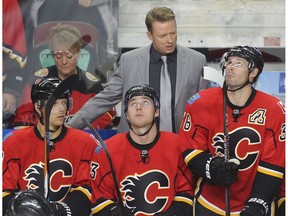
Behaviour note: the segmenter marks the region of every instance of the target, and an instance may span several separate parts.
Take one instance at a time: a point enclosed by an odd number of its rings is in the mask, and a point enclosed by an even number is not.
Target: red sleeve
[[[104,151],[100,146],[96,149],[92,162],[91,171],[92,175],[91,176],[93,180],[92,189],[93,193],[92,198],[92,213],[93,215],[97,213],[106,207],[110,205],[116,203],[113,201],[116,196],[115,188],[110,170],[106,156]]]
[[[83,149],[81,159],[80,164],[78,168],[76,177],[74,181],[73,185],[79,186],[83,186],[85,185],[91,187],[91,181],[90,170],[90,166],[92,159],[96,146],[95,137],[89,134],[89,137],[85,138],[86,144]],[[84,135],[87,136],[86,131]]]
[[[285,120],[285,108],[283,103],[279,101],[267,114],[267,123],[264,140],[264,146],[263,151],[261,155],[261,159],[260,160],[269,164],[279,167],[285,168],[285,131],[286,127]],[[278,176],[277,171],[272,168],[274,167],[258,167],[258,171],[262,172],[266,174],[274,176]],[[283,178],[284,173],[282,173],[280,178]],[[274,117],[277,116],[277,118]]]
[[[11,138],[6,138],[8,139],[3,142],[3,153],[2,151],[3,158],[3,162],[2,166],[3,172],[2,176],[3,180],[2,179],[3,186],[2,184],[3,191],[12,190],[18,189],[18,182],[21,164],[20,163],[20,157],[18,149],[15,147],[18,145],[17,140],[13,139],[13,137]]]
[[[195,108],[188,103],[187,102],[183,119],[181,125],[179,133],[182,137],[184,137],[190,148],[195,149],[200,149],[204,151],[208,150],[208,144],[207,146],[209,134],[208,133],[209,131],[203,127],[200,127],[197,123],[197,122],[200,117],[201,120],[201,116],[195,115],[192,116],[190,113],[194,113],[196,111],[192,109]],[[196,112],[199,113],[201,112]]]
[[[178,164],[179,168],[177,172],[176,181],[176,187],[177,185],[176,193],[176,197],[178,193],[179,194],[186,193],[190,195],[191,197],[194,196],[193,190],[192,187],[192,174],[184,162],[183,157],[181,157],[179,158],[179,162]],[[181,201],[180,199],[179,201]]]

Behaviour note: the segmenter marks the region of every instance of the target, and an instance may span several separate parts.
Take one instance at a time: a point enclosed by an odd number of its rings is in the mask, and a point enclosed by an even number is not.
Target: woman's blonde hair
[[[59,23],[54,26],[52,26],[49,30],[49,48],[53,51],[52,49],[59,45],[63,46],[68,50],[72,50],[76,52],[79,52],[83,45],[83,40],[80,32],[77,28],[72,25],[60,23]]]

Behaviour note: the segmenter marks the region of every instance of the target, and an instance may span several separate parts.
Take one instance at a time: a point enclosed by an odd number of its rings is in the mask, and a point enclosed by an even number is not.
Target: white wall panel
[[[184,46],[195,47],[204,47],[213,48],[230,47],[236,44],[247,44],[259,47],[275,48],[284,47],[285,41],[285,0],[152,0],[148,1],[132,0],[119,0],[119,19],[118,42],[119,48],[126,47],[137,47],[144,46],[150,42],[146,36],[146,29],[144,21],[147,12],[152,8],[156,6],[165,6],[169,7],[175,12],[178,26],[178,42]]]

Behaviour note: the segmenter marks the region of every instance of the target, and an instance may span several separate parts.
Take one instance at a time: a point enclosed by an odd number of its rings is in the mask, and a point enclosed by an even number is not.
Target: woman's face
[[[63,47],[59,46],[57,48],[53,49],[53,52],[52,52],[55,63],[58,73],[59,78],[63,80],[65,78],[71,75],[72,74],[76,74],[77,72],[77,68],[76,70],[77,64],[77,62],[79,58],[79,52],[74,51],[76,50],[68,49],[68,50]]]

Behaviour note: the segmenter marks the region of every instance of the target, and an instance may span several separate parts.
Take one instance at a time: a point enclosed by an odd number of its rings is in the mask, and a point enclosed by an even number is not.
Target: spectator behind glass
[[[94,179],[92,186],[93,187],[92,210],[93,215],[101,216],[110,215],[119,216],[123,215],[128,216],[137,215],[148,216],[152,215],[163,216],[173,215],[186,216],[191,216],[193,207],[193,195],[191,173],[185,164],[182,155],[182,149],[185,145],[184,140],[177,134],[161,131],[157,128],[156,123],[159,120],[160,104],[159,98],[154,89],[146,85],[140,85],[132,87],[127,92],[125,98],[125,116],[130,128],[129,132],[116,135],[106,141],[108,150],[112,159],[117,179],[117,183],[121,194],[121,199],[125,205],[124,214],[121,214],[121,204],[115,202],[118,198],[111,174],[111,170],[107,162],[107,157],[103,148],[96,151],[93,157],[92,162],[94,168],[91,172]]]
[[[184,151],[185,161],[195,176],[201,177],[196,189],[195,216],[212,215],[223,215],[227,212],[226,195],[227,186],[231,192],[229,197],[231,215],[250,216],[258,216],[275,215],[271,211],[271,204],[277,196],[283,196],[283,191],[278,195],[284,177],[285,169],[285,108],[282,102],[275,97],[255,89],[253,85],[257,80],[263,70],[264,64],[262,53],[257,48],[249,46],[235,46],[224,55],[221,68],[225,76],[224,88],[217,87],[202,91],[190,98],[187,103],[180,132],[186,139],[190,146],[190,150]]]
[[[20,95],[23,90],[24,86],[24,72],[23,70],[27,62],[27,57],[26,42],[24,28],[23,24],[21,11],[17,0],[3,0],[3,45],[2,49],[3,59],[2,77],[3,91],[2,99],[3,121],[3,128],[8,128],[12,127],[13,119],[18,101]]]
[[[72,106],[69,113],[70,114],[66,119],[68,119],[83,106],[84,103],[96,94],[103,89],[100,79],[93,73],[81,70],[77,65],[80,53],[80,49],[84,45],[79,30],[73,26],[59,23],[56,25],[51,27],[49,38],[50,38],[49,47],[52,52],[53,57],[55,61],[55,65],[41,69],[31,74],[31,82],[33,82],[39,78],[43,78],[56,77],[62,80],[71,75],[72,74],[78,74],[79,80],[73,87],[71,98]],[[31,91],[31,84],[26,84],[21,103],[16,113],[14,124],[16,127],[23,126],[28,126],[35,125],[37,121],[37,117],[35,116],[29,95],[29,91]],[[98,120],[93,122],[93,126],[98,129],[110,128],[113,118],[116,114],[115,110],[111,108],[109,111],[104,113]]]
[[[59,6],[59,0],[34,0],[31,9],[31,15],[35,28],[39,25],[47,22],[56,21],[79,21],[91,24],[97,28],[99,32],[97,35],[98,47],[97,49],[98,51],[97,55],[98,57],[97,65],[98,73],[106,77],[105,68],[112,68],[117,58],[118,51],[117,46],[117,31],[118,23],[116,15],[118,4],[118,0],[61,0],[61,4]]]
[[[83,117],[87,118],[90,122],[98,118],[100,115],[116,105],[122,100],[122,104],[124,104],[125,92],[134,85],[150,84],[160,96],[160,75],[162,64],[161,55],[167,55],[168,59],[168,68],[170,75],[172,88],[166,90],[171,92],[172,96],[171,100],[172,114],[172,122],[173,132],[178,132],[184,112],[185,104],[189,97],[200,90],[209,86],[209,82],[202,79],[202,69],[207,63],[204,55],[191,49],[177,45],[177,37],[176,22],[174,12],[170,9],[166,7],[156,7],[148,12],[145,21],[147,29],[147,37],[153,42],[148,46],[144,47],[127,52],[122,55],[119,62],[119,67],[113,77],[108,83],[106,88],[94,97],[89,100],[74,116],[67,124],[76,128],[84,128],[85,126],[82,120]],[[123,110],[122,109],[120,122],[118,132],[128,131],[129,127],[125,119]]]
[[[4,139],[3,146],[3,171],[2,175],[3,191],[3,216],[16,192],[32,189],[44,195],[50,203],[53,213],[48,215],[74,215],[89,216],[91,211],[91,192],[90,161],[97,145],[95,139],[89,133],[79,130],[64,127],[64,120],[70,104],[69,100],[70,92],[68,89],[64,89],[55,102],[52,107],[49,119],[49,148],[45,150],[45,144],[48,145],[44,140],[46,139],[45,110],[45,103],[61,82],[58,78],[43,78],[36,80],[31,89],[30,95],[34,110],[38,118],[35,126],[13,131],[8,134]],[[49,171],[49,183],[47,184],[46,174],[47,168]],[[19,215],[32,215],[28,213],[18,214]],[[23,203],[22,210],[25,210],[25,203]],[[29,208],[32,213],[34,208]],[[40,205],[37,212],[40,212]]]

